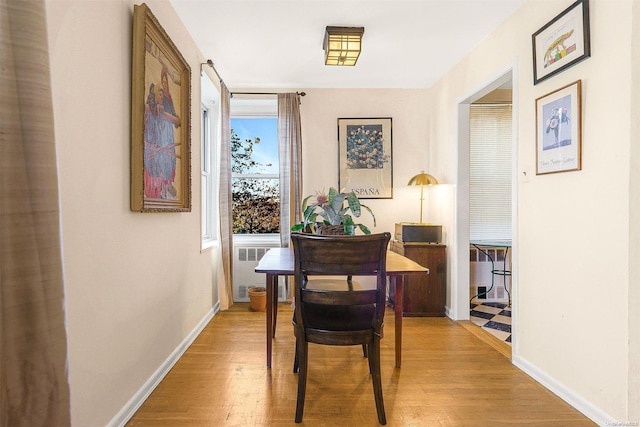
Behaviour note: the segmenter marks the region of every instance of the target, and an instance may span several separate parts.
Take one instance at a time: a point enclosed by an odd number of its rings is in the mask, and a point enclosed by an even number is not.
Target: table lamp
[[[408,185],[420,185],[420,223],[423,224],[423,190],[425,185],[437,185],[438,181],[435,177],[422,171],[420,173],[414,176],[409,180]]]

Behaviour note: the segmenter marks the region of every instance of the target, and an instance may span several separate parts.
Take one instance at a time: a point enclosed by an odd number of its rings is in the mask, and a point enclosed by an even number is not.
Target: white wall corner
[[[600,426],[611,425],[626,425],[621,422],[617,421],[611,416],[603,411],[592,403],[586,400],[540,369],[523,358],[517,355],[512,355],[512,364],[517,367],[530,376],[550,391],[562,399],[567,403]]]
[[[181,357],[219,310],[221,305],[218,301],[211,310],[210,309],[196,326],[173,351],[169,356],[143,385],[114,417],[107,425],[107,427],[123,427],[141,406]]]

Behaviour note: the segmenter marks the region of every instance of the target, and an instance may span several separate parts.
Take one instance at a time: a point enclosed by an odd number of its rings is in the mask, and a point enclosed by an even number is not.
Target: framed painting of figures
[[[191,212],[190,92],[191,88],[191,69],[146,4],[134,6],[132,73],[131,176],[131,210],[141,212]]]

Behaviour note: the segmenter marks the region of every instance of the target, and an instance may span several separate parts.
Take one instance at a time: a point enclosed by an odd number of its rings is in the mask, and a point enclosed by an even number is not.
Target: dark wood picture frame
[[[131,210],[139,212],[191,212],[191,118],[190,114],[191,92],[191,71],[190,67],[146,4],[134,5],[132,68],[131,143]]]
[[[590,41],[589,6],[589,0],[578,0],[558,15],[532,35],[533,53],[533,75],[534,85],[553,76],[591,56]]]

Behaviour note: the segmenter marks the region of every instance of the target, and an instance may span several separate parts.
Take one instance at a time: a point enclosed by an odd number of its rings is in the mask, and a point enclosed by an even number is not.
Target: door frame
[[[504,68],[473,90],[459,99],[456,104],[457,112],[457,186],[454,219],[455,237],[454,264],[452,271],[454,276],[451,299],[450,317],[455,320],[470,320],[470,298],[469,285],[470,281],[469,242],[469,112],[472,103],[494,90],[511,81],[512,89],[512,232],[513,236],[511,253],[512,259],[511,293],[512,297],[512,348],[515,348],[515,326],[517,322],[517,308],[518,300],[517,296],[518,246],[518,217],[517,212],[518,177],[517,160],[518,154],[517,135],[518,99],[517,68],[515,62]]]

